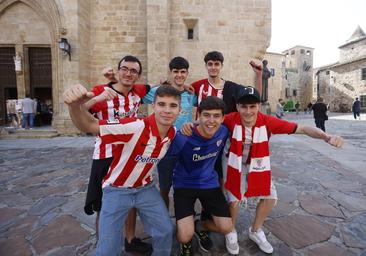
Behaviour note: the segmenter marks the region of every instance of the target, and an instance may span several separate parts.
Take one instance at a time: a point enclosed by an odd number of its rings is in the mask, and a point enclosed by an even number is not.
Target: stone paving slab
[[[332,149],[323,142],[297,135],[287,136],[273,136],[271,144],[273,175],[280,200],[265,223],[264,230],[275,251],[273,255],[366,255],[366,200],[366,177],[365,160],[366,150],[365,121],[331,119],[325,124],[330,133],[339,133],[347,138],[347,143],[343,149],[338,150]],[[53,139],[23,140],[0,140],[0,256],[13,255],[95,255],[95,243],[94,216],[86,216],[83,211],[87,181],[89,177],[94,137],[58,137]],[[239,235],[240,255],[264,255],[253,242],[248,239],[248,229],[253,218],[255,210],[255,202],[250,202],[247,208],[241,208],[236,227]],[[215,243],[212,253],[204,253],[198,249],[196,239],[194,243],[195,255],[228,255],[225,249],[223,236],[218,234],[210,234]],[[313,125],[313,119],[308,116],[289,116],[288,118],[299,123]],[[150,242],[143,230],[143,226],[138,222],[137,234]],[[177,254],[179,244],[175,241],[172,255]],[[171,207],[172,222],[174,212]]]

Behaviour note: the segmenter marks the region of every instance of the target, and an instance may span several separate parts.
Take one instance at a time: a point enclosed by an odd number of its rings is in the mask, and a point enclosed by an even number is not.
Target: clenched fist
[[[93,97],[94,97],[94,93],[88,91],[85,87],[80,84],[75,84],[77,85],[74,85],[63,93],[64,101],[66,104],[71,105],[75,104],[80,105],[84,103]]]

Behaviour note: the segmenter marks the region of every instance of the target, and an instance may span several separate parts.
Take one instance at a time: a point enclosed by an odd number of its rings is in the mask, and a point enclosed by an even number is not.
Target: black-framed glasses
[[[128,72],[132,75],[139,75],[139,71],[133,68],[129,69],[129,68],[125,66],[121,66],[119,69],[124,73],[128,73]]]

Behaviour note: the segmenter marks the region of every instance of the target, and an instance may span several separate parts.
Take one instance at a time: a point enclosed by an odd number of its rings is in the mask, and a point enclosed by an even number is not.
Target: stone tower
[[[308,47],[304,46],[296,46],[284,51],[283,50],[285,65],[285,76],[284,83],[286,94],[286,98],[295,101],[293,102],[299,101],[300,105],[300,108],[305,108],[312,98],[313,78],[312,79],[313,69],[313,48]]]

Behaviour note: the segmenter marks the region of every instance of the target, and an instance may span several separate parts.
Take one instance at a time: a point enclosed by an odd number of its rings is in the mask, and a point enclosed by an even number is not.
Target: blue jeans
[[[23,113],[22,116],[23,116],[22,121],[22,128],[27,128],[25,127],[33,128],[34,120],[34,113]]]
[[[153,255],[160,256],[169,256],[171,251],[172,243],[172,235],[173,229],[169,214],[163,201],[159,193],[154,184],[151,184],[141,188],[125,188],[108,186],[103,189],[102,206],[100,214],[99,227],[99,240],[97,244],[96,256],[115,256],[120,255],[124,246],[124,240],[123,233],[125,220],[129,209],[136,208],[141,219],[146,232],[152,236],[153,244]]]

